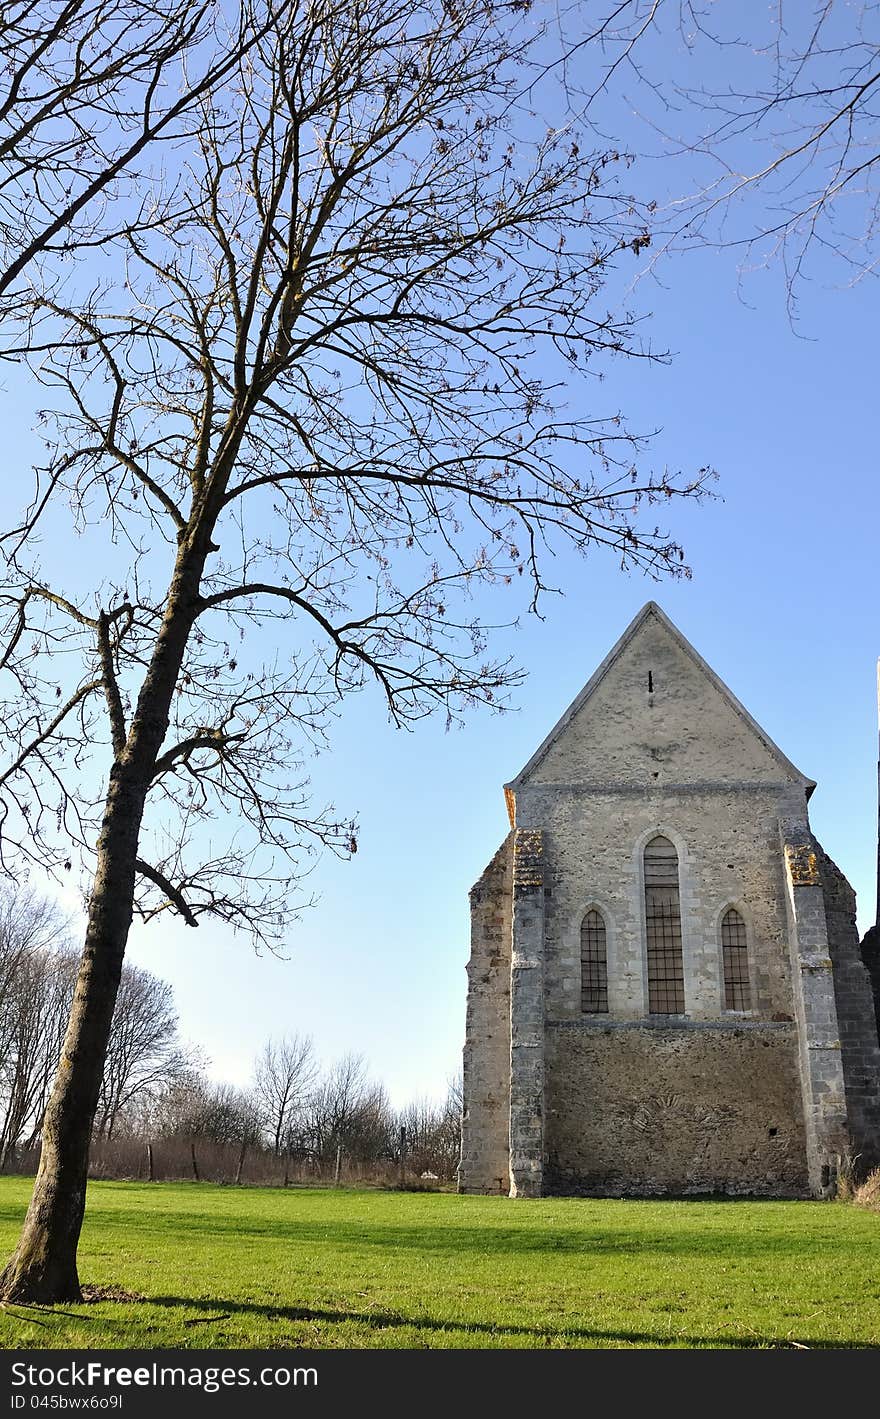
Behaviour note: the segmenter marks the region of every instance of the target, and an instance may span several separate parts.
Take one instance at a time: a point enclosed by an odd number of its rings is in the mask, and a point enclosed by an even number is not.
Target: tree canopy
[[[622,158],[567,125],[552,129],[523,109],[539,27],[522,5],[409,6],[385,0],[380,5],[291,5],[267,34],[258,29],[234,79],[192,102],[153,182],[149,217],[127,197],[132,222],[107,240],[100,269],[83,259],[72,272],[43,261],[29,289],[11,302],[7,349],[26,361],[44,391],[42,456],[32,500],[5,535],[5,716],[13,751],[4,773],[0,854],[9,871],[24,859],[53,870],[92,854],[105,791],[85,760],[128,752],[142,686],[185,549],[202,544],[206,565],[184,614],[186,633],[169,701],[169,723],[151,769],[136,905],[146,917],[170,908],[192,925],[207,911],[273,940],[298,902],[289,865],[315,842],[350,852],[354,823],[309,803],[302,751],[322,742],[339,701],[371,680],[380,687],[393,722],[405,724],[439,707],[453,717],[472,704],[498,704],[520,671],[492,655],[478,589],[525,582],[533,609],[545,590],[544,551],[567,541],[581,551],[603,547],[653,575],[686,571],[681,548],[654,519],[674,497],[700,495],[707,477],[643,473],[620,416],[596,413],[593,375],[607,355],[643,353],[632,317],[610,315],[600,292],[609,266],[642,238],[644,216],[621,183]],[[45,530],[59,502],[81,535],[83,561],[47,576]],[[234,822],[230,843],[205,857],[200,824]]]

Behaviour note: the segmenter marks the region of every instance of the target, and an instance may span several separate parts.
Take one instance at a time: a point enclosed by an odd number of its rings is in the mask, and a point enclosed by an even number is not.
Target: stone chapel
[[[880,1053],[870,980],[860,954],[853,889],[810,832],[807,803],[815,784],[791,763],[654,602],[645,606],[520,773],[505,787],[511,830],[471,893],[472,932],[465,1048],[461,1191],[534,1197],[542,1194],[824,1196],[832,1194],[841,1166],[863,1173],[880,1163]]]

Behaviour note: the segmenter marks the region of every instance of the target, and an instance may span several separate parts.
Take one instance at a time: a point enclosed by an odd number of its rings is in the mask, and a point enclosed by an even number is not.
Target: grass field
[[[626,1201],[551,1199],[535,1202],[379,1191],[234,1189],[205,1184],[92,1183],[79,1261],[82,1283],[143,1297],[45,1309],[0,1309],[0,1346],[11,1347],[653,1347],[880,1346],[880,1215],[836,1203]],[[28,1179],[0,1179],[0,1251],[12,1249],[31,1188]]]

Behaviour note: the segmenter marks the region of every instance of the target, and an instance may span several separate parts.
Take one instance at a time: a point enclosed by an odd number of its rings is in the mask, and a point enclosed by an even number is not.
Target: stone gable
[[[512,785],[514,792],[533,784],[574,783],[653,786],[703,782],[737,782],[811,784],[779,750],[654,603],[648,604]]]

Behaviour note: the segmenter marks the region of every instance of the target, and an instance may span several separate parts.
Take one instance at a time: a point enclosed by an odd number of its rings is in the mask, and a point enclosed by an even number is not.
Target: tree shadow
[[[218,1315],[204,1319],[220,1321],[236,1313],[255,1315],[267,1321],[343,1324],[350,1321],[376,1330],[395,1328],[431,1333],[458,1332],[502,1338],[506,1336],[533,1339],[535,1348],[542,1348],[555,1341],[609,1343],[650,1348],[759,1349],[771,1348],[872,1349],[880,1346],[780,1335],[746,1337],[726,1335],[688,1335],[624,1329],[609,1330],[582,1326],[532,1326],[523,1324],[484,1322],[466,1319],[440,1319],[428,1316],[411,1316],[389,1311],[363,1311],[265,1304],[219,1297],[206,1306],[204,1299],[170,1296],[147,1297],[148,1305],[199,1310],[216,1309]]]
[[[489,1238],[493,1246],[515,1255],[606,1255],[647,1257],[651,1255],[694,1257],[709,1261],[718,1255],[734,1255],[742,1261],[805,1255],[804,1235],[781,1236],[778,1232],[746,1234],[737,1227],[704,1229],[678,1226],[661,1231],[617,1224],[612,1228],[544,1228],[537,1230],[505,1225],[490,1228],[430,1221],[421,1226],[323,1219],[313,1222],[300,1218],[274,1218],[263,1223],[246,1221],[237,1216],[224,1217],[204,1213],[174,1217],[174,1230],[179,1234],[243,1240],[250,1237],[278,1244],[337,1246],[349,1249],[411,1250],[437,1257],[474,1253],[483,1256]],[[140,1213],[120,1212],[110,1225],[126,1229],[136,1227],[142,1239],[152,1233],[167,1238],[167,1220],[160,1217],[151,1226]],[[847,1250],[862,1252],[865,1239],[854,1236],[834,1238],[838,1256]],[[821,1247],[826,1239],[821,1236],[811,1239],[811,1246]]]

